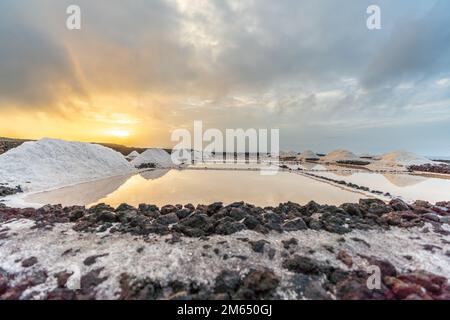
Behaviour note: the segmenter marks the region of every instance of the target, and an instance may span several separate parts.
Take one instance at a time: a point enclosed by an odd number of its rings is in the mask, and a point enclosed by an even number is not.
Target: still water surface
[[[293,173],[280,172],[272,176],[261,175],[259,171],[213,170],[189,170],[160,170],[150,171],[131,176],[117,177],[94,182],[81,184],[52,191],[40,193],[28,196],[25,200],[32,203],[44,204],[81,205],[92,205],[98,203],[105,203],[114,206],[124,203],[136,206],[141,203],[150,203],[160,206],[168,204],[208,204],[218,201],[228,204],[237,201],[243,201],[260,206],[275,206],[282,202],[292,201],[303,204],[313,200],[320,203],[337,204],[357,201],[362,195],[354,192]]]

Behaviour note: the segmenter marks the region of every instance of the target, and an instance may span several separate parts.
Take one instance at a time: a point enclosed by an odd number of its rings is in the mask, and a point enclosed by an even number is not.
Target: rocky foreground
[[[0,299],[450,299],[450,202],[443,202],[433,205],[419,200],[411,205],[396,199],[387,204],[380,200],[365,199],[356,204],[345,204],[339,207],[310,203],[304,206],[293,203],[281,204],[277,207],[259,208],[242,202],[224,206],[220,202],[205,206],[182,205],[158,207],[143,204],[136,208],[124,204],[116,208],[101,204],[90,208],[78,207],[45,206],[39,209],[16,209],[0,204]],[[381,271],[380,286],[375,289],[367,285],[375,265]]]

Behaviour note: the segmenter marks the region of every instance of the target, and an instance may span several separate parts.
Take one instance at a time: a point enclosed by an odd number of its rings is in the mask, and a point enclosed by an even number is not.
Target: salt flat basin
[[[313,200],[319,203],[339,205],[348,202],[357,202],[363,195],[346,189],[293,173],[285,172],[279,172],[274,176],[261,175],[259,171],[215,170],[154,170],[127,177],[122,181],[119,177],[62,188],[57,190],[30,195],[24,199],[29,203],[40,204],[84,205],[88,206],[100,203],[106,203],[112,206],[117,206],[122,203],[126,203],[136,206],[142,203],[154,204],[160,206],[168,204],[208,204],[219,201],[227,204],[237,201],[243,201],[260,206],[275,206],[282,202],[292,201],[303,204]]]
[[[352,172],[346,171],[342,173],[330,172],[321,172],[316,175],[325,177],[357,184],[361,186],[368,187],[373,190],[377,190],[387,192],[396,197],[400,197],[407,201],[424,200],[433,203],[450,200],[450,179],[433,178],[422,176],[407,174],[399,174],[395,173],[387,174],[383,174],[364,172]]]

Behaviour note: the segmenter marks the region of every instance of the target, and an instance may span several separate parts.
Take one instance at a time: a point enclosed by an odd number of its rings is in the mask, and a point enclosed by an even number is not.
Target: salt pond
[[[243,201],[260,206],[275,206],[282,202],[291,201],[304,204],[312,200],[322,204],[339,205],[346,202],[357,202],[361,198],[367,198],[368,195],[348,188],[305,176],[297,171],[287,172],[280,171],[274,175],[262,175],[256,166],[219,164],[208,166],[209,170],[197,165],[180,171],[175,169],[146,171],[136,175],[122,176],[80,184],[51,191],[29,195],[24,198],[25,202],[37,206],[45,204],[80,205],[90,206],[99,203],[105,203],[116,206],[124,202],[136,206],[141,203],[149,203],[161,206],[168,204],[208,204],[219,201],[226,204],[238,201]],[[402,174],[384,174],[347,170],[338,171],[325,171],[315,172],[316,175],[352,183],[389,193],[394,196],[410,201],[419,199],[429,201],[433,203],[450,199],[450,180]]]
[[[315,173],[319,176],[352,183],[367,187],[373,190],[379,190],[384,192],[388,192],[395,197],[400,197],[406,201],[425,200],[434,203],[441,201],[448,201],[450,198],[450,179],[440,178],[432,178],[423,176],[397,173],[383,174],[364,172],[354,172],[348,170],[340,172],[325,172]]]
[[[293,173],[285,172],[280,172],[272,176],[261,175],[259,171],[217,170],[188,170],[157,170],[126,177],[117,177],[94,182],[81,184],[52,191],[31,195],[25,198],[26,202],[39,204],[86,205],[92,205],[98,203],[105,203],[116,206],[122,203],[127,203],[135,206],[141,203],[150,203],[160,206],[168,204],[208,204],[218,201],[228,204],[237,201],[243,201],[261,206],[275,206],[282,202],[291,201],[304,204],[312,200],[321,203],[334,204],[338,205],[347,202],[357,202],[362,195],[356,192]]]

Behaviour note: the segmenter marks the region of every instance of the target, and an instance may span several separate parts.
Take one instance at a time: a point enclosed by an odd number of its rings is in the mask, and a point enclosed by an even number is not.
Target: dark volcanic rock
[[[95,291],[94,291],[96,287],[107,279],[107,277],[100,277],[100,274],[103,269],[104,268],[99,268],[101,269],[96,269],[89,272],[81,277],[80,282],[81,291],[83,295],[92,300],[95,296]]]
[[[233,234],[242,230],[246,229],[246,228],[245,224],[239,222],[229,221],[228,220],[224,222],[221,222],[216,226],[215,231],[218,234],[224,235],[228,235]]]
[[[178,208],[172,205],[165,205],[167,206],[163,206],[160,211],[161,215],[165,215],[176,212],[178,209]]]
[[[160,217],[156,219],[156,223],[163,225],[170,225],[179,222],[179,219],[176,213],[175,212],[171,212],[161,216]]]
[[[36,257],[31,257],[29,258],[28,258],[22,261],[21,265],[23,266],[21,267],[27,268],[32,266],[36,264],[38,261]]]
[[[214,231],[214,227],[211,220],[207,215],[203,214],[194,214],[182,220],[178,224],[173,227],[175,231],[177,231],[187,236],[192,237],[200,237],[210,235]]]
[[[450,234],[442,225],[450,222],[450,203],[444,202],[433,205],[423,201],[417,201],[411,206],[396,198],[387,204],[378,199],[361,199],[358,204],[344,204],[339,207],[318,204],[313,201],[304,206],[290,202],[274,207],[260,208],[240,201],[224,207],[222,203],[193,206],[169,205],[162,208],[160,213],[159,208],[153,205],[140,204],[138,209],[123,203],[115,209],[105,204],[98,204],[88,209],[77,206],[63,208],[59,205],[53,206],[48,205],[38,209],[24,209],[10,208],[0,204],[0,222],[23,218],[35,221],[35,228],[50,228],[56,223],[74,222],[73,230],[81,232],[119,232],[145,236],[152,233],[165,235],[170,232],[169,228],[185,236],[194,237],[203,237],[215,234],[228,235],[247,229],[264,234],[275,231],[279,233],[309,229],[322,230],[337,234],[345,234],[354,230],[387,229],[391,226],[403,228],[420,227],[427,223],[431,223],[434,232],[444,235]],[[0,231],[0,238],[9,237],[6,233]]]
[[[290,238],[292,239],[282,241],[283,245],[283,246],[285,249],[289,249],[291,247],[298,245],[298,240],[294,238]]]
[[[84,263],[84,265],[88,266],[92,265],[96,263],[97,259],[103,257],[108,256],[108,254],[99,254],[101,255],[97,255],[91,256],[85,259],[83,263]]]
[[[138,280],[132,277],[127,274],[122,274],[120,281],[121,291],[119,299],[124,300],[156,300],[161,296],[162,292],[162,288],[160,284],[149,279],[148,278],[144,279]]]
[[[296,218],[296,219],[288,221],[283,224],[283,227],[284,231],[292,231],[305,230],[307,229],[307,225],[306,224],[302,218]]]
[[[243,281],[243,285],[238,291],[235,296],[235,298],[240,299],[265,299],[270,298],[278,286],[280,281],[280,277],[276,276],[274,272],[270,270],[265,270],[261,271],[257,270],[254,270],[249,272],[246,276]]]
[[[17,186],[14,188],[9,187],[0,185],[0,197],[4,197],[12,195],[23,192],[21,186]]]
[[[218,212],[219,210],[223,208],[223,203],[221,202],[217,202],[208,206],[206,210],[208,216],[211,216]]]
[[[296,255],[283,261],[282,266],[290,271],[298,273],[307,274],[319,274],[320,272],[320,265],[318,262],[307,257],[303,257],[298,255]]]
[[[264,240],[260,240],[258,241],[251,241],[249,242],[252,248],[252,250],[258,253],[262,253],[264,252],[264,248],[267,243],[268,245],[268,242]]]
[[[320,281],[317,277],[312,277],[308,275],[300,274],[295,274],[290,281],[292,284],[294,291],[301,297],[306,299],[315,300],[329,300],[333,297],[328,293],[326,289],[324,289]]]
[[[71,273],[64,271],[57,273],[53,276],[57,279],[57,284],[58,288],[64,288],[66,285],[68,280],[73,274],[73,272],[69,272]]]
[[[238,272],[225,270],[226,271],[223,271],[216,277],[215,282],[215,287],[214,289],[215,293],[226,293],[231,295],[235,293],[238,289],[241,284],[241,277],[239,273]]]
[[[406,203],[400,199],[394,199],[390,201],[389,205],[396,211],[407,211],[411,209],[411,207]]]

